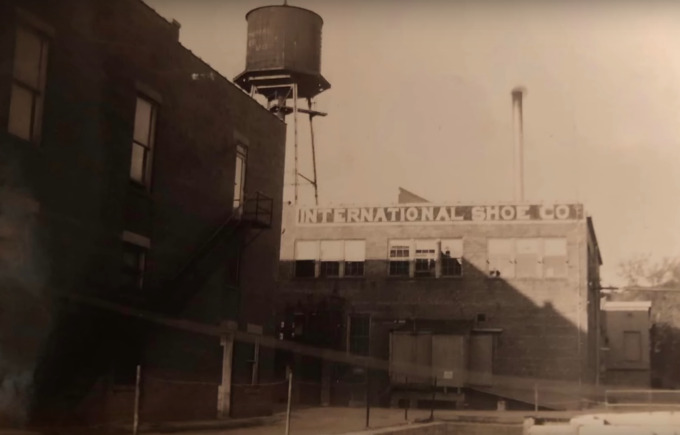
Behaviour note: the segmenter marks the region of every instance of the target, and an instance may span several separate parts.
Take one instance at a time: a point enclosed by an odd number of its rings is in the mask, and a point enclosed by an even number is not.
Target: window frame
[[[51,49],[54,33],[52,27],[45,24],[40,20],[18,8],[16,24],[14,28],[14,43],[12,48],[11,73],[6,127],[8,134],[21,140],[37,145],[42,143],[44,120],[44,111],[46,96],[48,70],[50,63]],[[40,45],[40,52],[38,56],[36,83],[32,84],[20,76],[18,69],[19,61],[18,53],[21,30],[37,38]],[[28,137],[24,136],[22,132],[13,129],[13,108],[16,101],[15,89],[19,89],[28,93],[30,97],[30,109],[28,125]]]
[[[246,176],[248,165],[248,147],[239,141],[236,146],[235,153],[234,180],[233,203],[233,208],[235,211],[242,212],[245,201],[245,194]],[[241,164],[240,178],[238,170],[240,162]]]
[[[137,282],[134,291],[144,291],[145,277],[147,270],[148,255],[150,250],[150,241],[147,237],[128,231],[124,231],[121,237],[122,247],[122,258],[121,271],[125,276],[134,275]],[[126,265],[125,256],[131,251],[136,251],[135,254],[142,254],[137,260],[139,266],[135,269]],[[133,287],[125,285],[123,290],[133,290]]]
[[[295,241],[294,254],[294,264],[293,277],[297,279],[301,279],[322,278],[320,279],[364,278],[366,257],[365,252],[366,246],[365,239],[318,239],[310,240],[300,239]],[[347,259],[353,256],[348,255],[347,248],[348,242],[360,242],[363,247],[363,255],[358,257],[363,258],[363,261]],[[341,244],[341,249],[342,255],[337,255],[324,259],[322,246],[324,242]],[[305,258],[299,260],[298,247],[299,243],[307,243],[315,245],[315,252],[314,259]],[[314,275],[302,275],[298,273],[298,264],[304,262],[314,261]],[[362,273],[348,273],[348,264],[352,264],[352,270],[359,269]],[[326,269],[328,267],[336,268],[337,273],[329,274]]]
[[[160,106],[160,102],[147,93],[138,90],[136,93],[132,135],[129,171],[129,178],[132,183],[143,188],[149,192],[151,189],[153,162],[155,150],[157,132],[158,116]],[[136,137],[137,125],[137,116],[140,100],[149,104],[150,110],[147,140],[146,144],[138,141]],[[133,170],[135,159],[135,150],[137,146],[143,150],[143,156],[141,180],[136,179],[133,174]]]
[[[568,278],[569,274],[569,246],[567,237],[556,237],[528,237],[524,238],[516,237],[491,237],[487,239],[487,276],[492,279],[551,280],[563,280]],[[522,242],[532,240],[537,241],[537,267],[535,276],[525,276],[518,274],[519,258],[518,245]],[[495,274],[499,269],[492,269],[496,262],[491,258],[496,257],[510,256],[512,266],[512,275]],[[558,259],[564,262],[563,273],[550,276],[546,275],[546,257]],[[499,253],[491,255],[491,244],[495,241],[501,241],[508,242],[511,248],[508,254]],[[546,253],[546,248],[548,241],[559,241],[559,245],[563,245],[563,254],[548,256]]]
[[[134,289],[142,292],[144,288],[144,281],[146,270],[146,264],[148,252],[148,249],[133,243],[123,241],[123,264],[122,266],[123,272],[126,278],[130,277],[136,281]],[[128,255],[135,255],[136,266],[128,265],[125,257]],[[125,285],[125,290],[133,290],[133,285]],[[130,279],[130,283],[134,280]]]
[[[454,279],[463,277],[464,261],[464,237],[452,237],[447,238],[395,239],[388,240],[387,255],[387,275],[392,278],[425,279]],[[450,243],[455,241],[458,244],[460,252],[454,253],[458,255],[451,258],[458,261],[459,265],[459,273],[455,274],[444,274],[442,269],[444,256],[442,246],[444,242]],[[427,260],[427,271],[421,273],[418,265],[420,260]],[[408,263],[408,273],[394,273],[396,268],[400,267],[403,272],[404,267],[404,263]],[[425,256],[422,258],[418,258],[419,253]],[[419,244],[426,247],[419,249]],[[408,251],[406,256],[404,251]],[[433,245],[428,247],[429,244]]]

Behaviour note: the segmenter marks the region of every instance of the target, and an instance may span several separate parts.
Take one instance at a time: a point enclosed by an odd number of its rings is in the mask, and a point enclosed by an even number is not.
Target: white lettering
[[[456,212],[456,207],[450,207],[451,220],[454,221],[460,221],[464,220],[464,216],[462,215],[457,215]]]
[[[499,212],[500,210],[498,206],[487,206],[486,209],[486,216],[487,220],[498,220],[499,218]]]
[[[554,209],[548,206],[540,206],[539,211],[540,218],[546,220],[550,220],[554,219]]]
[[[347,213],[347,218],[348,222],[359,222],[359,218],[360,210],[358,209],[349,209]]]
[[[521,206],[517,206],[517,219],[520,220],[529,220],[530,218],[529,214],[528,214],[530,207],[526,205],[519,205]]]
[[[327,223],[332,212],[332,210],[321,210],[322,216],[322,223]]]
[[[333,219],[334,223],[345,223],[346,219],[345,218],[345,210],[340,209],[336,209],[334,210]]]
[[[311,209],[313,210],[305,210],[304,217],[305,224],[306,223],[316,223],[317,219],[317,215],[316,210]]]
[[[375,215],[375,222],[386,222],[387,220],[384,209],[382,208],[378,208]]]
[[[425,207],[421,209],[422,216],[421,219],[423,221],[432,221],[434,217],[434,208],[432,207]]]
[[[565,205],[558,205],[555,209],[555,214],[558,219],[563,219],[561,220],[567,219],[569,218],[570,212],[569,206]]]
[[[393,207],[391,207],[387,209],[387,211],[390,215],[390,221],[396,221],[396,216],[399,210],[400,209]]]
[[[472,219],[475,220],[486,220],[486,216],[484,207],[476,206],[472,208]]]
[[[446,207],[440,207],[436,218],[436,221],[450,221],[449,216],[447,213]]]
[[[362,208],[361,210],[361,214],[360,218],[361,222],[373,222],[373,209],[369,208]]]
[[[418,217],[418,209],[414,208],[415,207],[411,207],[406,210],[406,219],[409,221],[415,221]]]
[[[500,211],[501,216],[503,220],[513,220],[515,217],[515,208],[511,206],[503,206]]]

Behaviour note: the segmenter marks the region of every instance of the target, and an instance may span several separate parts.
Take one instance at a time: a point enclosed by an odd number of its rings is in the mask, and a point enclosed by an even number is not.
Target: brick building
[[[233,350],[227,332],[220,338],[166,328],[82,303],[75,295],[210,325],[231,325],[256,334],[273,332],[271,292],[275,285],[279,250],[286,125],[179,43],[179,23],[166,21],[140,0],[0,1],[0,314],[0,420],[4,424],[65,421],[75,418],[124,421],[131,420],[137,364],[142,366],[141,421],[216,417],[229,413],[230,384],[255,382],[272,377],[272,360],[265,351],[259,356],[252,344],[238,342]]]
[[[406,361],[433,369],[427,377],[390,372],[373,373],[368,389],[374,402],[399,403],[403,399],[429,399],[431,378],[438,377],[437,399],[450,400],[459,406],[496,408],[498,398],[507,398],[509,406],[521,407],[533,402],[534,394],[500,386],[499,380],[539,379],[565,382],[571,385],[593,385],[597,366],[600,253],[591,218],[586,216],[581,204],[486,204],[477,206],[428,203],[418,196],[402,190],[399,203],[383,206],[284,207],[283,233],[281,249],[281,302],[279,318],[286,324],[294,326],[296,341],[313,342],[326,327],[326,347],[385,360]],[[301,384],[316,384],[318,388],[302,393],[300,400],[345,403],[365,401],[365,380],[360,369],[343,369],[317,360],[288,360],[298,368]],[[560,408],[568,405],[549,402],[559,400],[542,394],[542,407]],[[334,318],[332,324],[320,325],[318,317]],[[446,361],[438,368],[436,361]]]

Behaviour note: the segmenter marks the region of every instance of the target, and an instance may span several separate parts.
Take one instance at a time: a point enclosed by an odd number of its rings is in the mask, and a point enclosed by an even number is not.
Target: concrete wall
[[[35,253],[15,275],[26,276],[28,270],[42,281],[25,282],[20,293],[4,285],[16,276],[0,275],[2,297],[14,312],[37,309],[44,311],[46,320],[35,323],[27,316],[15,319],[11,327],[14,331],[40,327],[31,349],[14,348],[7,336],[0,345],[3,370],[30,355],[28,384],[33,384],[35,409],[52,408],[51,415],[62,415],[111,369],[113,356],[135,350],[142,330],[146,331],[145,373],[166,375],[171,368],[177,380],[190,380],[209,358],[208,367],[221,365],[219,341],[183,337],[165,330],[146,330],[144,325],[72,304],[64,308],[51,298],[59,293],[83,293],[153,310],[167,297],[166,284],[213,231],[231,215],[236,142],[249,147],[245,193],[260,191],[274,199],[273,225],[244,250],[238,244],[258,234],[255,230],[241,230],[224,249],[225,257],[221,265],[189,287],[193,292],[179,316],[212,325],[226,318],[263,325],[271,332],[271,294],[275,285],[280,229],[286,125],[178,43],[178,29],[138,0],[112,2],[71,0],[55,4],[40,0],[2,2],[0,6],[0,63],[9,67],[0,69],[0,175],[3,188],[21,193],[39,204],[29,236]],[[36,146],[6,133],[16,16],[15,7],[20,6],[54,29],[48,63],[42,142]],[[159,104],[150,192],[132,185],[128,179],[137,92],[156,99]],[[127,293],[121,289],[122,232],[127,230],[151,239],[144,292]],[[179,419],[171,401],[184,402],[188,394],[155,394],[152,387],[145,397],[168,414]],[[214,415],[216,411],[216,392],[213,399],[197,401]],[[206,367],[209,382],[220,383],[219,372]],[[169,361],[162,356],[183,353],[184,357]],[[24,336],[18,338],[24,347],[30,343]],[[237,361],[247,358],[237,353]]]

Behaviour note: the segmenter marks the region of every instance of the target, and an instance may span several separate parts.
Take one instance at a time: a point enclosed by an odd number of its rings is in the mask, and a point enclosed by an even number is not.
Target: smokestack
[[[524,202],[524,149],[523,126],[523,97],[526,92],[525,87],[516,87],[512,90],[513,122],[514,150],[515,186],[515,201],[520,202]]]

